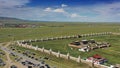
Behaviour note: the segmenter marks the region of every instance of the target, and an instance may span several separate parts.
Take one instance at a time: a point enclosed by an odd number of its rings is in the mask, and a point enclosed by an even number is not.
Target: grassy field
[[[96,23],[90,24],[86,23],[82,24],[74,23],[48,23],[44,26],[35,28],[0,28],[0,42],[5,42],[17,40],[32,39],[37,39],[44,38],[55,37],[71,35],[75,35],[89,33],[95,33],[99,32],[97,33],[104,32],[120,32],[120,24],[103,24],[105,23],[99,24],[94,24]],[[102,49],[100,49],[85,53],[81,52],[80,52],[77,50],[72,50],[67,46],[68,44],[69,43],[76,40],[81,40],[79,39],[72,39],[56,40],[52,41],[42,42],[33,43],[33,45],[38,45],[39,47],[43,47],[43,46],[47,49],[53,48],[51,49],[54,51],[60,51],[62,53],[66,54],[68,52],[73,56],[78,57],[78,55],[81,55],[82,58],[89,57],[87,56],[92,56],[94,54],[99,54],[108,59],[109,61],[109,63],[116,64],[114,63],[119,63],[120,65],[120,61],[117,60],[120,60],[119,55],[120,57],[120,51],[119,47],[120,49],[119,43],[120,45],[120,36],[100,36],[98,37],[89,37],[86,39],[92,38],[98,41],[105,41],[109,42],[112,46],[113,47]],[[63,63],[63,62],[68,63],[68,62],[71,63],[66,66],[68,66],[72,64],[72,62],[66,61],[61,61],[61,59],[52,59],[57,61],[54,62],[56,62]],[[23,49],[19,47],[21,50]],[[85,39],[87,38],[82,38]],[[73,65],[74,66],[77,64]],[[42,55],[41,53],[40,55]],[[50,63],[52,63],[51,61]],[[64,66],[63,68],[65,68]]]
[[[120,61],[117,60],[120,60],[119,56],[120,58],[120,51],[119,47],[120,49],[119,43],[120,45],[120,38],[119,40],[120,36],[100,36],[98,37],[91,37],[76,39],[71,39],[57,40],[51,41],[37,42],[32,43],[35,47],[37,44],[37,46],[42,48],[43,47],[47,48],[45,49],[50,49],[50,48],[54,51],[58,52],[59,51],[62,53],[67,54],[68,52],[73,56],[78,57],[80,54],[82,58],[85,58],[91,56],[95,54],[99,54],[104,57],[108,59],[109,61],[109,63],[114,64],[119,63],[120,65]],[[77,40],[81,40],[82,39],[95,39],[96,41],[105,42],[103,41],[108,42],[112,45],[112,46],[108,48],[94,50],[90,52],[84,52],[86,53],[78,51],[77,49],[75,50],[71,50],[71,48],[67,45],[71,42]]]
[[[38,28],[0,28],[0,42],[2,42],[14,40],[29,39],[34,39],[39,38],[37,39],[41,38],[54,37],[59,36],[74,35],[82,34],[86,33],[101,32],[110,32],[108,31],[113,32],[118,32],[118,31],[120,32],[119,28],[120,24],[73,24],[75,23],[67,24],[64,23],[60,24],[49,24],[49,25]]]

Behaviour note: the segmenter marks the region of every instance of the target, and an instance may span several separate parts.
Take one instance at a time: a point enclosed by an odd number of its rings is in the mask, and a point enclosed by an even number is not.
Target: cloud
[[[120,3],[120,2],[116,3],[106,4],[99,5],[93,9],[99,14],[105,16],[114,15],[118,13],[120,13],[120,5],[119,7]]]
[[[63,4],[61,4],[61,7],[67,7],[69,5]]]
[[[79,17],[79,15],[75,13],[71,14],[71,16],[72,18]]]
[[[49,7],[44,9],[44,11],[49,12],[63,13],[66,12],[63,7],[67,7],[67,5],[63,4],[61,4],[61,8],[53,8],[53,9]]]
[[[17,7],[24,6],[31,1],[29,0],[9,0],[11,1],[7,0],[0,0],[0,8],[6,8]]]
[[[120,16],[120,13],[116,14],[119,16]]]
[[[62,8],[58,8],[54,10],[53,11],[53,12],[64,13],[66,11]]]
[[[45,8],[44,11],[49,12],[53,12],[60,13],[64,13],[66,11],[62,8],[53,9],[51,8]]]
[[[48,6],[47,8],[36,6],[30,6],[26,4],[30,3],[30,0],[10,0],[12,1],[6,0],[0,0],[0,16],[12,17],[24,19],[33,20],[41,20],[39,21],[43,20],[46,21],[44,20],[51,21],[100,21],[98,22],[103,21],[119,21],[120,23],[120,5],[119,7],[120,3],[120,2],[116,2],[108,4],[100,4],[85,6],[78,6],[74,7],[70,6],[72,7],[65,5],[67,4],[62,4],[58,7],[50,7]]]
[[[69,16],[72,18],[87,18],[87,16],[82,16],[76,13],[73,13]]]
[[[46,7],[44,11],[51,12],[52,10],[52,9],[48,7],[47,9]]]

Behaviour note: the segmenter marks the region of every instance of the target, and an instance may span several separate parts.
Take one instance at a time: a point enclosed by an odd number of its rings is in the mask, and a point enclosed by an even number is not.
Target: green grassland
[[[109,32],[120,32],[120,24],[103,24],[105,23],[100,24],[92,23],[93,24],[83,23],[80,24],[76,23],[46,23],[45,26],[33,28],[0,28],[0,42],[6,42],[18,40],[31,39],[39,39],[44,38],[57,37],[61,36],[76,35],[81,34],[92,33]],[[119,51],[120,45],[119,47],[120,41],[120,36],[100,36],[98,37],[92,37],[72,39],[57,40],[51,41],[42,42],[32,43],[32,44],[36,46],[37,44],[39,47],[43,47],[43,46],[47,49],[53,48],[51,49],[54,51],[60,51],[62,53],[66,54],[68,52],[73,56],[78,57],[78,55],[81,55],[82,59],[83,58],[94,55],[95,54],[99,54],[108,59],[110,61],[108,62],[114,64],[119,63],[120,65],[120,57],[119,59],[120,53],[120,49]],[[90,52],[85,52],[87,53],[80,52],[77,50],[72,50],[67,46],[68,44],[69,43],[73,41],[84,39],[90,39],[90,38],[94,39],[98,41],[104,41],[109,42],[112,46],[109,48],[95,50]],[[69,64],[65,64],[68,66],[71,65],[73,61],[71,62],[67,61],[61,61],[61,59],[53,58],[53,60],[58,60],[54,62],[60,63],[62,64],[63,62],[67,63],[69,62]],[[18,47],[22,50],[23,48]],[[63,67],[61,68],[65,68],[67,67]],[[77,64],[73,65],[75,64],[72,65],[74,66]],[[84,63],[83,66],[85,66]],[[42,55],[41,53],[40,55]],[[62,60],[64,60],[63,58]]]
[[[87,33],[103,32],[116,32],[120,31],[119,28],[120,24],[86,24],[70,23],[71,24],[66,23],[56,24],[54,23],[50,24],[50,23],[46,25],[46,26],[34,28],[0,28],[0,42],[10,41],[14,40],[29,39],[34,39],[39,38],[37,39],[42,38],[53,37],[60,36],[75,35]]]
[[[59,51],[62,53],[67,54],[68,52],[73,56],[78,57],[80,54],[82,58],[85,58],[91,56],[95,54],[99,54],[104,57],[108,59],[110,64],[113,64],[120,63],[119,59],[120,60],[119,56],[120,58],[120,48],[119,50],[120,46],[119,43],[120,45],[120,38],[119,40],[120,36],[116,36],[110,35],[108,36],[102,36],[96,37],[98,36],[94,37],[80,38],[80,39],[76,38],[78,39],[71,39],[57,40],[51,41],[37,42],[32,43],[35,47],[37,44],[37,46],[42,48],[43,47],[47,48],[45,49],[50,49],[50,48],[54,51],[58,52]],[[84,52],[86,53],[78,51],[78,49],[72,50],[71,49],[68,45],[70,42],[78,40],[82,40],[81,39],[95,39],[96,41],[103,42],[109,42],[111,45],[111,47],[106,48],[102,49],[98,49],[88,52]]]

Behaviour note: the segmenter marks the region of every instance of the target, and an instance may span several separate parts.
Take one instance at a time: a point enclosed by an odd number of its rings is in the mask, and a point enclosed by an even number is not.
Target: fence
[[[21,42],[39,42],[46,41],[57,40],[66,39],[75,38],[88,37],[93,36],[97,36],[110,35],[114,33],[110,32],[103,32],[101,33],[95,33],[85,34],[77,35],[67,36],[55,37],[50,38],[46,38],[42,39],[44,38],[39,39],[29,40],[21,40]]]
[[[104,32],[100,33],[96,33],[84,34],[79,35],[65,36],[50,38],[41,39],[29,40],[23,40],[17,41],[17,44],[20,46],[31,49],[38,50],[38,51],[53,55],[59,58],[62,58],[75,61],[79,63],[81,62],[91,65],[93,64],[92,62],[81,59],[81,58],[79,55],[78,58],[71,56],[68,52],[67,55],[63,54],[60,53],[60,51],[56,52],[52,51],[52,49],[50,49],[48,50],[43,47],[44,48],[38,48],[38,46],[35,47],[31,45],[29,45],[25,42],[39,42],[46,41],[55,40],[66,39],[75,38],[88,37],[93,36],[97,36],[110,35],[115,33],[109,32]],[[108,66],[98,64],[94,64],[96,67],[103,68],[108,68]]]
[[[27,48],[36,50],[42,52],[53,55],[59,58],[62,58],[75,61],[79,63],[82,62],[90,65],[91,67],[93,63],[82,59],[81,58],[79,55],[78,58],[71,56],[70,55],[68,52],[67,55],[63,54],[60,53],[60,51],[56,52],[52,51],[52,49],[48,50],[43,47],[44,48],[38,48],[38,46],[35,47],[31,45],[26,44],[28,43],[24,44],[20,42],[18,40],[17,42],[18,46],[24,47]],[[107,66],[98,64],[94,64],[94,66],[101,68],[110,68]]]

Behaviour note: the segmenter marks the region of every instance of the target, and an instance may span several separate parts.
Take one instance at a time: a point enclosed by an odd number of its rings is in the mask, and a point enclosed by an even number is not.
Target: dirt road
[[[26,68],[28,67],[24,66],[18,62],[13,61],[10,57],[10,55],[5,49],[4,51],[7,59],[6,64],[3,68],[10,68],[11,65],[14,65],[18,67],[19,68]],[[8,47],[11,43],[9,42],[7,44],[6,42],[6,46],[5,44],[4,47]]]

